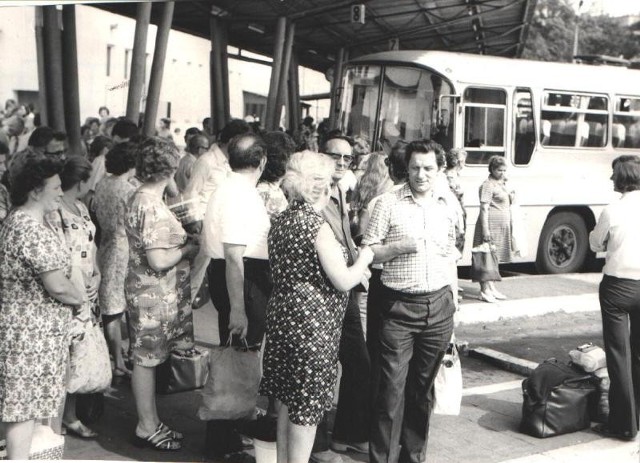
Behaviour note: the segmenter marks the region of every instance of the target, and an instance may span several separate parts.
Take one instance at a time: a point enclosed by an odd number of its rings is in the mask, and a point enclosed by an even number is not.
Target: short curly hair
[[[405,161],[407,166],[409,166],[413,153],[426,153],[433,152],[435,156],[438,168],[443,168],[445,165],[445,152],[441,145],[431,140],[424,139],[420,140],[414,140],[407,145],[405,149]]]
[[[144,183],[151,182],[156,182],[171,177],[177,169],[179,158],[179,153],[175,144],[170,140],[159,137],[149,137],[142,142],[137,150],[136,169],[136,174]]]
[[[301,200],[314,205],[330,187],[335,167],[335,162],[325,155],[308,150],[294,153],[291,157],[287,166],[287,170],[282,183],[282,187],[290,201]]]
[[[272,131],[264,134],[263,139],[267,146],[267,161],[260,180],[268,182],[274,182],[285,176],[287,162],[294,151],[296,146],[295,142],[292,137],[285,133],[280,131]]]
[[[136,165],[137,150],[138,146],[134,143],[130,142],[125,142],[114,145],[108,152],[105,157],[105,166],[107,173],[118,176],[124,174]]]
[[[10,185],[10,195],[11,201],[14,207],[22,206],[27,203],[29,195],[32,191],[42,189],[48,179],[61,173],[63,166],[61,162],[55,159],[43,156],[30,150],[20,153],[24,157],[18,168],[15,172],[11,172]]]
[[[113,147],[113,143],[112,139],[103,135],[97,135],[89,146],[88,154],[88,158],[90,162],[100,155],[104,148],[110,149]]]
[[[66,192],[66,191],[70,190],[82,182],[86,182],[91,176],[92,166],[90,162],[85,158],[81,156],[72,156],[65,160],[62,172],[60,173],[61,185],[62,190]]]
[[[623,155],[616,158],[612,163],[613,173],[612,177],[616,191],[623,193],[633,191],[640,190],[640,157],[636,155]]]
[[[505,158],[501,155],[493,155],[490,159],[488,165],[488,169],[491,174],[499,167],[506,167],[507,165]]]

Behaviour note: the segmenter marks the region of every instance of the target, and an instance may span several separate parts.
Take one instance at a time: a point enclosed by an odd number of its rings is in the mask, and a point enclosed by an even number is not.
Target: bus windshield
[[[392,146],[398,142],[408,142],[418,139],[431,139],[438,142],[446,149],[452,148],[453,134],[454,99],[446,96],[452,95],[452,86],[437,73],[409,67],[364,65],[357,65],[345,68],[344,86],[341,101],[339,125],[344,134],[354,137],[362,137],[378,150],[389,152]]]

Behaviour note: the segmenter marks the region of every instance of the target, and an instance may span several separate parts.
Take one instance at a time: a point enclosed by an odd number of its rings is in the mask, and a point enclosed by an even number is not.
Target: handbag
[[[442,359],[438,372],[434,381],[434,402],[433,411],[435,414],[448,415],[459,415],[460,413],[463,386],[460,356],[455,341],[455,337],[453,336]]]
[[[581,372],[571,365],[561,363],[554,359],[549,359],[540,364],[522,384],[523,396],[522,417],[519,431],[535,437],[543,438],[578,431],[589,427],[591,420],[589,410],[596,391],[596,378],[592,375]]]
[[[593,345],[591,342],[578,347],[574,350],[570,350],[569,354],[573,363],[581,367],[586,373],[591,373],[602,368],[606,367],[606,356],[605,352],[601,347]]]
[[[81,333],[72,338],[70,346],[69,373],[67,384],[67,393],[87,394],[105,391],[111,385],[112,373],[108,349],[102,330],[99,324],[90,317],[81,324]]]
[[[200,350],[196,348],[192,348],[184,351],[172,351],[167,361],[157,367],[156,372],[157,377],[156,384],[156,392],[163,394],[167,394],[192,390],[202,388],[205,384],[207,380],[209,372],[209,352],[206,350]]]
[[[501,281],[501,277],[498,269],[499,263],[497,255],[489,243],[483,243],[483,244],[473,248],[472,251],[472,263],[470,273],[471,278],[474,282],[497,281]]]
[[[227,345],[212,348],[210,354],[210,373],[207,381],[201,392],[201,403],[198,410],[198,417],[202,420],[226,420],[253,419],[255,415],[259,387],[261,376],[261,363],[259,351]]]

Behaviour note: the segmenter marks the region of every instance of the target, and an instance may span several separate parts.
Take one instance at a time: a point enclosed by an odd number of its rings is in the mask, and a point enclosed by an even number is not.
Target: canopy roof
[[[396,45],[399,49],[444,50],[512,57],[520,57],[537,0],[277,0],[225,0],[197,1],[177,0],[175,7],[173,25],[174,29],[205,38],[210,38],[209,15],[213,14],[229,25],[229,45],[252,52],[269,56],[273,54],[277,19],[282,16],[295,22],[295,34],[294,49],[301,65],[323,72],[334,64],[339,49],[344,47],[350,57],[392,49]],[[136,14],[136,3],[95,3],[99,8],[134,18]],[[365,5],[365,24],[351,22],[351,9],[353,5]],[[152,9],[152,22],[156,22],[157,8]]]

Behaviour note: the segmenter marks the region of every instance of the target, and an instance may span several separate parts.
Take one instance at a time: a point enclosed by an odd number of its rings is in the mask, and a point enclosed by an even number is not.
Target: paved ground
[[[640,448],[638,441],[627,443],[602,438],[588,430],[547,439],[537,439],[518,432],[522,401],[520,388],[523,376],[509,372],[473,358],[463,357],[464,396],[460,416],[433,416],[427,461],[437,463],[587,463],[604,461],[628,463],[640,461]],[[600,275],[587,274],[583,275],[513,277],[504,280],[500,288],[511,300],[497,304],[487,304],[477,300],[477,285],[461,280],[465,297],[457,318],[459,324],[456,330],[459,340],[477,339],[483,344],[538,362],[556,353],[558,345],[548,341],[562,337],[562,353],[584,341],[601,336],[596,325],[599,318],[596,293]],[[105,414],[95,426],[101,437],[90,442],[73,437],[66,438],[65,459],[74,460],[203,461],[204,424],[196,418],[198,392],[190,392],[158,397],[158,407],[163,421],[186,434],[184,449],[178,453],[162,453],[134,448],[131,441],[135,424],[135,410],[129,385],[121,383],[106,394]],[[196,338],[200,343],[215,344],[217,340],[216,322],[213,308],[209,305],[195,312]],[[555,317],[557,328],[548,334],[535,329],[540,317]],[[345,462],[368,461],[364,455],[344,455]],[[512,330],[514,336],[504,335]]]

